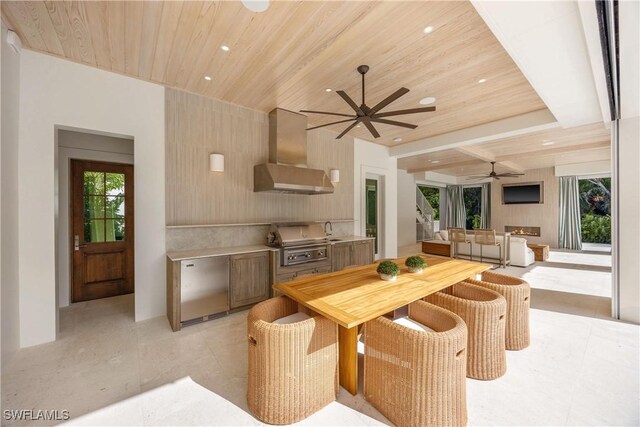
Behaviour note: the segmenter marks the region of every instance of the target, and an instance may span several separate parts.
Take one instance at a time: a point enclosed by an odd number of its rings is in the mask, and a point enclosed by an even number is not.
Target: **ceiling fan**
[[[501,178],[516,178],[525,174],[521,173],[501,173],[499,174],[495,172],[495,160],[491,162],[492,168],[491,172],[487,175],[481,175],[471,176],[467,177],[467,180],[472,180],[485,179],[490,178],[498,180]]]
[[[409,92],[409,89],[402,87],[380,102],[371,108],[366,105],[365,100],[365,75],[369,69],[369,65],[361,65],[356,69],[362,75],[362,103],[359,107],[344,91],[340,90],[336,92],[354,110],[355,114],[348,114],[329,112],[305,110],[300,111],[304,113],[323,114],[337,116],[348,117],[348,119],[338,121],[308,128],[308,130],[354,121],[345,130],[335,138],[339,139],[360,123],[365,125],[374,138],[381,137],[373,125],[374,122],[384,124],[402,127],[411,129],[415,129],[417,125],[386,119],[385,117],[418,113],[435,111],[437,107],[433,106],[385,112],[379,112],[385,107],[393,102],[405,94]]]

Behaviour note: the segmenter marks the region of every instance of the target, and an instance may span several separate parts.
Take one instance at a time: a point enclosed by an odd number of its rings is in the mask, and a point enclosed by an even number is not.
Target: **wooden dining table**
[[[338,324],[339,354],[339,373],[340,385],[354,395],[358,393],[358,326],[368,321],[388,313],[489,269],[491,265],[463,260],[423,256],[428,266],[420,273],[410,273],[404,265],[404,259],[392,260],[400,266],[401,272],[395,281],[386,281],[381,279],[376,271],[377,264],[349,268],[338,272],[308,276],[288,282],[273,285],[274,289],[324,317],[332,320]]]

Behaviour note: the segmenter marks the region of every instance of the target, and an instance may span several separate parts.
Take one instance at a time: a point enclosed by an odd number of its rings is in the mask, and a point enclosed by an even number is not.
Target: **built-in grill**
[[[276,223],[272,224],[267,240],[268,245],[275,247],[280,248],[280,266],[290,266],[326,260],[328,255],[328,238],[320,223],[312,223],[300,222],[298,223]]]

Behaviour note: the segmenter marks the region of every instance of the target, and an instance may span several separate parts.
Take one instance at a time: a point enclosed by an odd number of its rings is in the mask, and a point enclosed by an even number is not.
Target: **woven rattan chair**
[[[321,316],[308,317],[304,320],[288,324],[276,324],[272,322],[298,312],[297,303],[282,296],[259,303],[250,310],[248,317],[249,360],[247,402],[249,409],[261,421],[271,424],[290,424],[304,419],[336,399],[338,391],[338,339],[337,324]]]
[[[439,306],[458,314],[465,322],[468,329],[467,376],[471,378],[488,380],[498,378],[506,372],[505,331],[506,300],[498,293],[482,287],[465,283],[459,283],[453,286],[452,294],[438,292],[426,297],[425,301]]]
[[[507,275],[491,272],[484,272],[482,275],[482,280],[478,281],[469,279],[465,281],[497,292],[504,296],[507,302],[505,344],[507,350],[520,350],[530,346],[530,333],[529,318],[530,298],[531,292],[529,284],[525,281],[519,278]]]
[[[398,324],[384,317],[379,317],[365,324],[364,333],[365,350],[364,367],[364,398],[383,414],[394,424],[400,426],[456,426],[465,425],[467,420],[466,397],[466,359],[467,329],[461,318],[450,312],[422,301],[418,301],[409,305],[409,318],[431,329],[433,331],[417,331]]]
[[[469,254],[470,260],[473,260],[473,245],[471,241],[468,237],[465,228],[448,228],[448,236],[449,240],[452,244],[453,248],[453,257],[456,258],[457,256],[457,248],[459,243],[468,244],[469,246]]]
[[[504,267],[502,252],[503,251],[502,246],[496,239],[496,233],[494,229],[474,229],[474,242],[480,246],[480,262],[483,263],[483,247],[486,246],[498,247],[499,251],[499,264]]]

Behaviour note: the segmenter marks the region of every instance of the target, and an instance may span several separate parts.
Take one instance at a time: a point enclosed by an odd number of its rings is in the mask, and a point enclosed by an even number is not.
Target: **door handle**
[[[74,235],[74,251],[79,251],[79,249],[87,246],[86,244],[82,244],[82,246],[79,242],[79,235]]]

